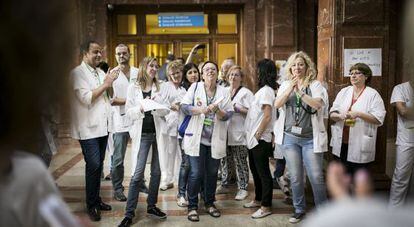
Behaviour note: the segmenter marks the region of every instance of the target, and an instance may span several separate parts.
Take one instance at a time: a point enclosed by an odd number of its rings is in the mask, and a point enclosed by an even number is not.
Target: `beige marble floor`
[[[140,195],[134,226],[165,226],[169,227],[178,226],[262,226],[295,226],[288,223],[288,218],[292,211],[292,206],[283,203],[283,196],[280,190],[273,190],[273,215],[256,221],[249,216],[255,211],[241,207],[247,201],[234,201],[234,195],[217,195],[217,207],[221,210],[223,215],[219,219],[213,218],[201,211],[200,216],[201,221],[198,223],[189,222],[186,217],[186,209],[178,207],[175,202],[176,188],[177,183],[173,189],[164,192],[160,191],[158,201],[158,206],[168,214],[167,221],[162,221],[154,220],[146,217],[146,205],[145,201],[146,195]],[[70,145],[62,148],[57,155],[54,156],[50,169],[54,176],[64,198],[73,212],[78,216],[85,215],[85,207],[84,168],[85,164],[80,149],[78,145]],[[101,221],[93,224],[96,226],[115,226],[122,220],[125,207],[125,203],[116,201],[112,199],[112,186],[110,181],[102,181],[101,188],[101,196],[104,201],[112,205],[113,210],[109,212],[103,212]],[[126,156],[126,172],[128,174],[131,167],[130,158],[130,149],[128,148]],[[253,184],[251,178],[249,186],[249,200],[253,195]],[[127,174],[124,184],[127,191],[130,178]],[[109,173],[109,166],[107,161],[105,161],[105,174]],[[149,179],[149,171],[146,171],[146,178]]]

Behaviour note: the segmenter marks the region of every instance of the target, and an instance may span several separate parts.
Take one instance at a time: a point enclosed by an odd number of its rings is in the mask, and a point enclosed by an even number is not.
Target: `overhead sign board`
[[[204,13],[202,12],[178,12],[176,13],[159,13],[158,16],[158,26],[161,27],[203,27],[204,25]]]
[[[344,49],[344,75],[345,77],[349,76],[349,70],[351,66],[357,63],[364,63],[368,65],[371,69],[373,74],[373,76],[381,76],[382,72],[382,49],[380,48],[372,48],[370,49]]]

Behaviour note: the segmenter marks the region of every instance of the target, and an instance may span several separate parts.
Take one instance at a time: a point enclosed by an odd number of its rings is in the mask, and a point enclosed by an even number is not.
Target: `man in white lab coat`
[[[99,195],[100,187],[100,181],[108,136],[108,122],[110,110],[109,98],[107,91],[112,85],[117,76],[117,71],[115,70],[106,75],[103,71],[96,67],[101,60],[102,54],[102,49],[99,44],[94,41],[87,41],[81,47],[81,52],[83,56],[83,60],[81,64],[72,70],[70,78],[72,83],[71,91],[72,95],[71,105],[72,115],[72,138],[79,140],[86,164],[85,172],[86,190],[86,201],[88,214],[92,221],[98,221],[101,219],[100,210],[111,210],[111,206],[103,203]]]
[[[120,201],[126,201],[127,199],[123,192],[124,188],[122,184],[124,177],[124,159],[128,141],[129,139],[129,134],[128,132],[131,125],[131,122],[125,114],[125,108],[128,86],[136,81],[138,73],[138,68],[129,65],[130,55],[130,49],[124,44],[119,44],[115,49],[115,57],[118,64],[119,65],[112,70],[119,70],[119,75],[113,84],[113,96],[110,100],[112,107],[113,133],[113,141],[114,149],[112,159],[111,167],[112,183],[114,192],[113,199]]]

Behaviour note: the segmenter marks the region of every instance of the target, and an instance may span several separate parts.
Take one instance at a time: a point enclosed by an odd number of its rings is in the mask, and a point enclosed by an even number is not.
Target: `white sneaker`
[[[241,201],[242,200],[246,199],[246,198],[248,195],[248,191],[240,189],[237,193],[235,197],[235,200]]]
[[[254,200],[252,200],[252,201],[243,205],[244,208],[256,208],[261,207],[261,204],[257,202]]]
[[[261,208],[259,209],[254,213],[253,213],[251,217],[255,219],[262,218],[272,214],[272,212],[270,211],[263,211]]]
[[[164,184],[160,186],[160,190],[165,191],[174,187],[173,184],[174,183],[170,183],[168,184]]]
[[[188,206],[188,202],[187,201],[184,197],[181,196],[177,198],[177,205],[180,207],[186,207]]]
[[[221,186],[218,186],[216,190],[216,194],[227,194],[231,192],[232,191],[228,188],[224,186],[220,185]]]

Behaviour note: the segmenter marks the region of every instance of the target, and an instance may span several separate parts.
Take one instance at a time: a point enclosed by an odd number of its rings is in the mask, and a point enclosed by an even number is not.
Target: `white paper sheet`
[[[146,111],[161,109],[168,110],[168,107],[165,106],[158,103],[153,100],[149,99],[144,99],[140,101],[140,102],[144,110],[144,112],[148,112]]]

